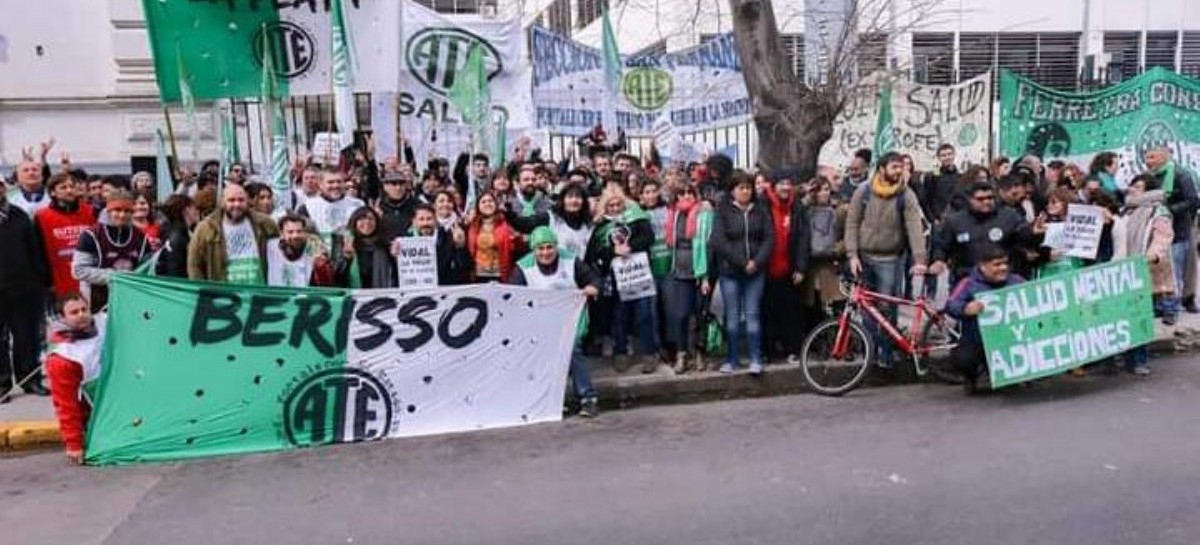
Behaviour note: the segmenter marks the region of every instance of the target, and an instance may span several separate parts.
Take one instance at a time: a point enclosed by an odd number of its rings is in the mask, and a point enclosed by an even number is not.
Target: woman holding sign
[[[762,373],[761,318],[761,301],[765,284],[765,272],[774,246],[774,226],[770,210],[755,199],[753,178],[739,171],[733,177],[731,196],[718,202],[713,229],[709,244],[716,258],[720,289],[724,301],[726,336],[728,340],[726,359],[719,369],[723,373],[731,373],[738,365],[741,341],[745,336],[750,362],[750,372],[756,375]]]
[[[627,319],[632,315],[638,336],[644,373],[652,373],[657,369],[659,348],[656,336],[655,315],[656,289],[649,259],[649,251],[654,242],[654,233],[647,214],[618,187],[610,185],[603,192],[600,200],[601,210],[587,250],[587,261],[605,278],[603,294],[615,298],[610,322],[615,354],[614,367],[618,372],[624,372],[633,365],[627,351],[628,344],[626,326]]]

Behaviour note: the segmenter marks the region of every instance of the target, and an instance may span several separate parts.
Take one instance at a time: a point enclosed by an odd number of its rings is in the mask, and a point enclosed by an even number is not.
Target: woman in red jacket
[[[502,282],[507,279],[517,258],[521,253],[521,237],[507,222],[504,215],[500,210],[498,200],[495,194],[489,191],[480,195],[469,218],[467,229],[467,248],[473,262],[472,273],[473,281],[477,283]]]
[[[89,302],[77,292],[59,298],[56,309],[61,320],[53,325],[50,334],[50,344],[45,366],[51,388],[53,402],[68,459],[75,463],[82,463],[85,432],[85,427],[91,407],[82,390],[82,385],[99,377],[100,369],[100,355],[103,344],[104,326],[103,318],[94,320],[89,308]]]

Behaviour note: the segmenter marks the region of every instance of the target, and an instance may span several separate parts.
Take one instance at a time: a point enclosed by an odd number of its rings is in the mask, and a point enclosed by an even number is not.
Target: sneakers
[[[789,354],[786,359],[787,363],[793,365],[799,365],[801,362],[799,354]]]
[[[687,354],[681,351],[676,354],[673,370],[677,375],[685,373],[688,369],[688,361]]]
[[[598,400],[594,397],[582,399],[578,415],[583,418],[593,418],[598,416]]]
[[[749,366],[749,371],[750,375],[755,376],[760,376],[763,372],[763,364],[760,362],[752,362]]]
[[[734,366],[729,363],[724,363],[719,367],[718,371],[723,374],[732,374],[734,371]]]
[[[1150,368],[1146,365],[1140,365],[1132,368],[1131,371],[1134,375],[1139,376],[1150,376],[1151,372]]]
[[[642,366],[641,370],[642,374],[651,374],[655,373],[658,367],[659,363],[658,357],[654,355],[647,355],[642,357]]]

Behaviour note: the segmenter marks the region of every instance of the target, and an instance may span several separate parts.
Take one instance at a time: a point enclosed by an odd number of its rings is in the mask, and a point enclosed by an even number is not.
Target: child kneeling
[[[45,364],[45,370],[50,383],[52,398],[67,456],[70,461],[78,464],[83,462],[85,427],[91,408],[81,386],[99,377],[101,350],[103,346],[103,316],[95,320],[90,311],[88,301],[78,293],[71,293],[60,298],[56,305],[58,320],[50,326],[50,344]]]
[[[960,321],[961,336],[958,344],[952,352],[951,357],[954,365],[964,376],[964,388],[969,395],[975,393],[977,380],[986,368],[986,357],[977,318],[984,309],[984,302],[975,299],[977,294],[1025,282],[1020,276],[1010,273],[1008,251],[998,245],[990,244],[981,249],[977,266],[953,288],[946,306],[946,312]]]

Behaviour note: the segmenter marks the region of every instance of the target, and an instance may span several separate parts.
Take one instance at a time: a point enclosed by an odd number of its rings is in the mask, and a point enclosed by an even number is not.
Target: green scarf
[[[1175,164],[1173,160],[1170,160],[1153,173],[1161,179],[1161,186],[1160,188],[1166,196],[1170,197],[1173,193],[1175,177]]]
[[[1111,194],[1115,194],[1118,192],[1118,188],[1116,180],[1112,175],[1102,170],[1098,175],[1098,177],[1101,182],[1103,189]]]

